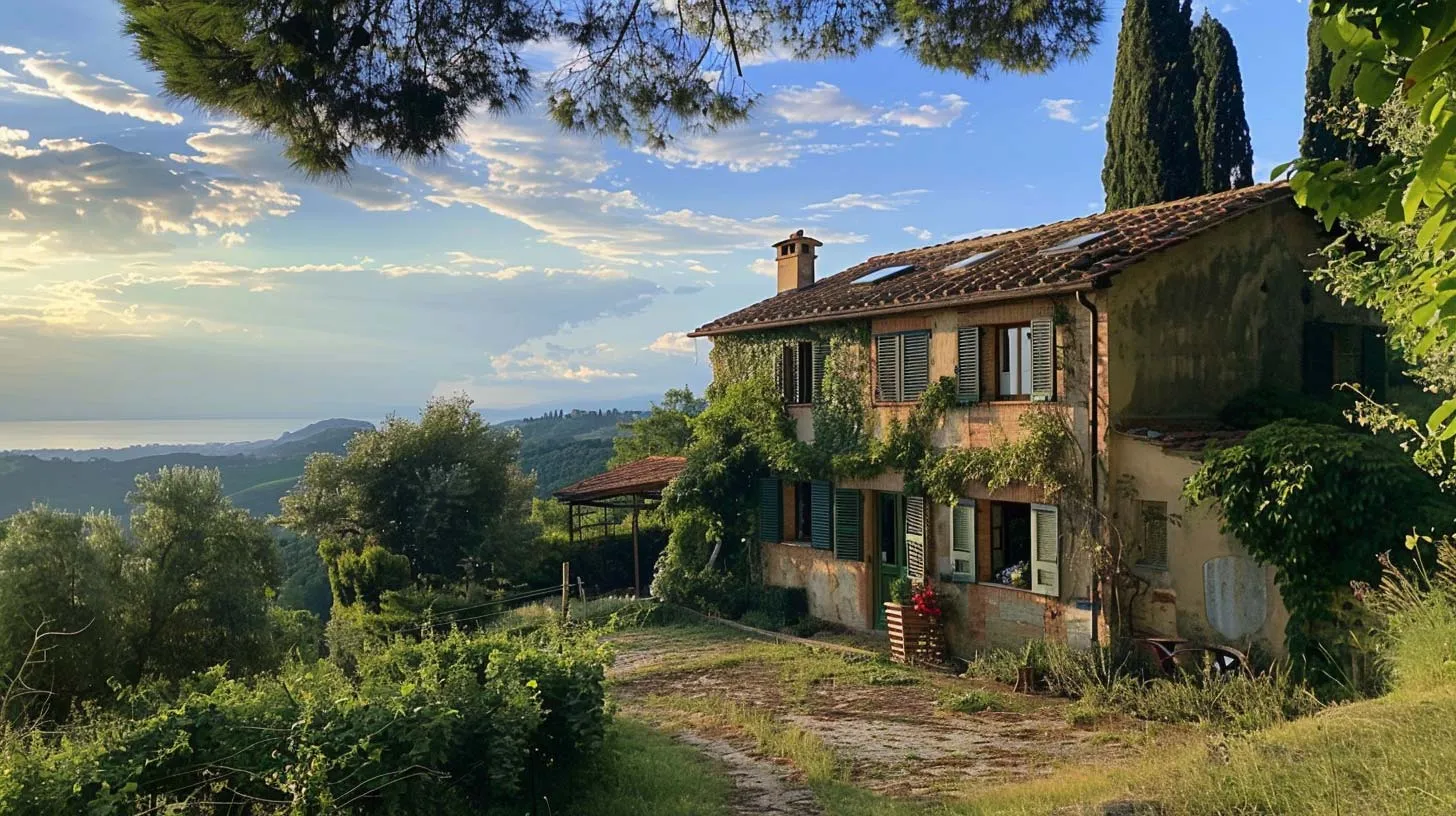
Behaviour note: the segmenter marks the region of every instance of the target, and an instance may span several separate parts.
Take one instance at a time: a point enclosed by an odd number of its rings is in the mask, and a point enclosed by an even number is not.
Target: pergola
[[[582,520],[589,509],[631,509],[632,525],[634,595],[641,598],[639,546],[639,514],[642,509],[650,509],[660,503],[663,489],[683,470],[686,461],[683,457],[650,456],[609,470],[555,491],[553,497],[567,506],[569,539],[574,543],[578,532],[585,526]]]

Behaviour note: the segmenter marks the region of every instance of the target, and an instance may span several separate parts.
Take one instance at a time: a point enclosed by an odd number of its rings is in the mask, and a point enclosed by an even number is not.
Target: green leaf
[[[1456,140],[1456,116],[1448,116],[1424,151],[1416,178],[1425,186],[1431,186],[1439,177],[1442,169],[1448,160],[1448,154],[1452,145]]]
[[[1402,200],[1402,207],[1401,218],[1395,219],[1395,223],[1404,222],[1408,223],[1414,221],[1419,211],[1423,196],[1426,190],[1426,184],[1417,176],[1411,180],[1404,193]]]
[[[1445,38],[1427,47],[1420,55],[1415,58],[1407,70],[1406,75],[1407,80],[1411,82],[1422,82],[1434,76],[1441,69],[1456,50],[1456,37],[1448,36]]]
[[[1396,88],[1398,77],[1386,70],[1381,63],[1367,63],[1361,69],[1354,83],[1354,88],[1357,98],[1363,103],[1372,107],[1379,107],[1387,101]]]

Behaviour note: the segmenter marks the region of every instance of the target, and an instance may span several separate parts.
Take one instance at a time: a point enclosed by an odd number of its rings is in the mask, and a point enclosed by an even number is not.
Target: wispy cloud
[[[20,61],[20,66],[24,72],[41,81],[50,93],[79,105],[108,114],[120,114],[155,123],[170,125],[180,124],[184,119],[181,115],[166,108],[158,99],[140,91],[122,80],[83,71],[84,63],[72,63],[56,58],[28,58]]]
[[[791,86],[779,90],[769,101],[767,107],[771,112],[790,123],[813,124],[831,124],[855,127],[861,127],[879,124],[918,128],[941,128],[954,123],[966,110],[968,103],[957,94],[943,94],[936,101],[919,104],[901,103],[891,107],[867,105],[854,100],[838,86],[827,82],[819,82],[811,87]]]
[[[827,201],[814,203],[802,208],[810,211],[842,211],[860,208],[878,211],[894,211],[917,202],[920,196],[930,191],[923,189],[913,189],[887,194],[870,194],[852,193],[843,195]]]

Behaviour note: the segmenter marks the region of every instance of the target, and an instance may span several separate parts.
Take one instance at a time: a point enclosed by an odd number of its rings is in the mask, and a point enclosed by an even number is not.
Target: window
[[[1030,398],[1032,374],[1032,350],[1031,327],[1027,325],[1004,327],[998,332],[998,396],[1004,399],[1021,397]]]
[[[1167,537],[1168,527],[1167,504],[1161,501],[1138,500],[1137,505],[1137,528],[1140,544],[1140,555],[1139,564],[1153,569],[1166,570],[1168,566]]]
[[[995,250],[982,251],[950,264],[945,267],[943,271],[949,271],[966,269],[997,256],[1003,252],[1000,248]]]
[[[1379,328],[1366,326],[1310,322],[1305,325],[1302,365],[1304,393],[1317,398],[1326,398],[1337,383],[1358,383],[1378,400],[1385,399],[1387,372],[1385,339]]]
[[[872,271],[861,276],[852,281],[853,284],[867,284],[882,281],[897,276],[914,268],[913,265],[898,265]]]
[[[833,520],[833,548],[837,559],[856,561],[863,560],[862,516],[863,512],[862,494],[856,489],[836,489],[832,492],[834,497]]]
[[[816,394],[818,380],[822,378],[822,356],[816,356],[816,343],[806,341],[785,344],[782,349],[776,372],[776,377],[785,403],[792,405],[812,404]]]
[[[813,491],[811,482],[798,482],[793,485],[794,507],[794,541],[809,542],[813,540]]]
[[[991,555],[990,578],[992,582],[1030,589],[1031,547],[1031,505],[1019,503],[993,502],[990,508],[991,536]]]
[[[997,379],[997,398],[1005,400],[1029,399],[1035,401],[1049,401],[1055,398],[1055,356],[1054,327],[1051,319],[1036,319],[1027,324],[1002,327],[996,331]]]
[[[876,363],[875,398],[877,402],[890,403],[915,401],[927,390],[929,383],[929,357],[930,331],[914,331],[901,333],[879,335],[875,337]]]
[[[1076,236],[1039,252],[1042,255],[1054,255],[1074,252],[1091,245],[1107,235],[1108,231],[1099,231]]]
[[[951,565],[953,578],[965,580],[975,580],[976,576],[975,554],[976,506],[974,500],[965,499],[952,506],[951,545]]]

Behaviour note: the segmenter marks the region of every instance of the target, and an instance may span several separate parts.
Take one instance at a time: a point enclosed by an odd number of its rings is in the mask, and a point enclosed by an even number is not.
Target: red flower
[[[922,615],[938,618],[943,614],[938,598],[933,587],[927,584],[916,591],[912,596],[911,601],[916,612]]]

